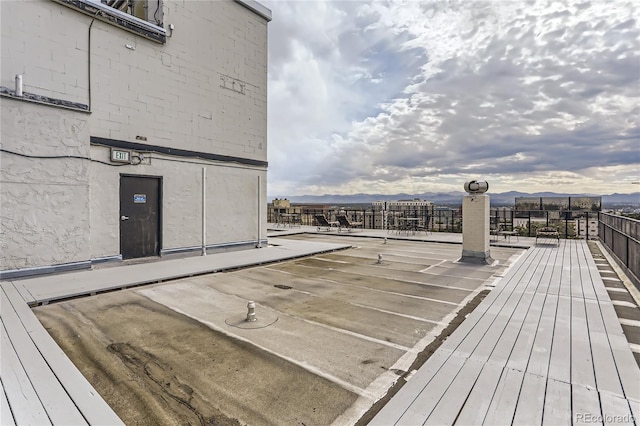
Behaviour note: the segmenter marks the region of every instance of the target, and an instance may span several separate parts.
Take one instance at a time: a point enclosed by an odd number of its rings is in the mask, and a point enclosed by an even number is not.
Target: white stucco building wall
[[[208,249],[255,246],[257,242],[266,239],[266,206],[267,133],[267,27],[271,12],[252,1],[162,1],[165,43],[155,41],[51,0],[0,1],[2,63],[0,70],[2,129],[2,151],[0,155],[0,271],[11,271],[77,263],[86,266],[96,261],[122,258],[120,181],[122,175],[156,178],[161,182],[159,254],[198,250],[202,243],[202,227],[205,222]],[[14,96],[15,75],[23,75],[23,91],[45,102],[37,103]],[[131,152],[133,164],[112,163],[110,154],[113,147]],[[206,169],[206,219],[202,215],[202,168]],[[51,105],[51,100],[62,100],[67,108]]]
[[[76,262],[86,259],[90,249],[89,234],[90,225],[89,206],[89,162],[71,157],[87,157],[90,146],[85,142],[89,137],[87,115],[38,105],[32,105],[0,98],[2,149],[45,157],[63,157],[35,159],[2,153],[0,160],[0,252],[2,269]]]

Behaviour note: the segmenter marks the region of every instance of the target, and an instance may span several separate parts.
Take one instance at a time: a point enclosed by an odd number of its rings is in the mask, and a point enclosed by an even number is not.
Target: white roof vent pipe
[[[23,75],[19,74],[15,76],[15,96],[20,97],[24,96],[23,95]]]
[[[464,187],[465,191],[470,194],[481,194],[487,192],[489,188],[489,184],[485,181],[481,181],[471,180],[473,181],[465,182]]]

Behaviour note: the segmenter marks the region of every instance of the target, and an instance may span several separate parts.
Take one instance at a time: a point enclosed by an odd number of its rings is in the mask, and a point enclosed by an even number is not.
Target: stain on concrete
[[[153,302],[131,291],[125,291],[38,307],[33,311],[65,352],[126,424],[152,425],[165,424],[233,425],[248,424],[329,424],[356,399],[356,395],[275,355],[263,351],[249,343],[231,339],[193,320]]]

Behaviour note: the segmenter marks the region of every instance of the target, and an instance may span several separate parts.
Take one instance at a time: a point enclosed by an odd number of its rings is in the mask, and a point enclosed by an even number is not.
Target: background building
[[[371,203],[373,211],[373,221],[372,228],[383,228],[383,211],[386,212],[387,226],[395,226],[399,217],[410,217],[419,218],[423,221],[425,226],[432,220],[433,216],[434,204],[430,200],[410,199],[391,201],[376,201]]]
[[[602,203],[602,197],[515,197],[515,214],[513,220],[513,228],[518,228],[530,235],[535,233],[535,228],[546,226],[552,226],[557,228],[563,238],[596,238],[598,234],[598,213],[601,209]]]
[[[192,251],[249,247],[266,238],[266,218],[261,208],[266,196],[267,144],[267,25],[272,13],[254,1],[137,1],[134,10],[119,10],[93,0],[36,0],[0,2],[1,35],[0,114],[2,118],[0,260],[3,277],[35,271],[86,267],[96,262]]]
[[[578,236],[584,238],[588,235],[590,239],[598,237],[598,233],[599,225],[598,217],[594,215],[595,216],[590,216],[588,220],[585,218],[581,218],[575,219],[574,224],[575,229]]]
[[[533,211],[537,210],[542,211],[582,211],[597,212],[601,210],[602,204],[602,196],[595,196],[591,197],[515,197],[515,207],[516,211]]]

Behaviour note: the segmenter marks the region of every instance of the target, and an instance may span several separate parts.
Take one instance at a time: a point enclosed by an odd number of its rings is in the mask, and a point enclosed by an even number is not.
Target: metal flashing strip
[[[77,262],[74,262],[62,264],[43,266],[20,269],[17,269],[0,271],[0,280],[6,280],[29,277],[39,275],[52,274],[54,273],[65,272],[83,269],[90,269],[91,265],[91,261],[81,261]]]
[[[4,86],[0,86],[0,96],[2,97],[48,106],[52,106],[85,113],[90,113],[88,105],[80,103],[44,96],[31,93],[23,92],[22,96],[16,95],[15,91]]]
[[[106,256],[91,259],[91,264],[94,265],[106,263],[110,262],[123,261],[122,256],[123,255],[119,254],[118,255]]]
[[[120,255],[107,256],[96,258],[89,260],[52,265],[41,266],[28,268],[8,270],[0,271],[0,280],[8,280],[18,278],[23,278],[56,273],[86,269],[90,269],[94,265],[117,261],[122,261],[122,256]]]
[[[101,145],[109,147],[133,150],[143,152],[152,152],[170,155],[179,157],[194,158],[247,165],[262,167],[268,167],[268,161],[257,160],[239,157],[229,156],[210,153],[200,152],[154,145],[149,145],[125,141],[104,138],[91,136],[90,141],[92,145]]]
[[[143,36],[148,39],[161,43],[166,43],[166,30],[162,27],[146,21],[137,17],[96,1],[86,0],[51,0],[55,2],[73,9],[133,33]]]
[[[208,254],[237,250],[247,249],[247,247],[254,248],[258,245],[258,240],[253,240],[249,241],[207,245],[206,248]],[[161,256],[176,254],[180,254],[200,252],[202,251],[202,246],[194,246],[190,247],[184,247],[168,249],[161,249]],[[263,247],[267,245],[267,238],[260,241],[263,245]]]
[[[234,0],[239,4],[250,10],[260,16],[267,20],[268,22],[272,20],[272,14],[271,10],[266,7],[258,2],[254,0]]]

